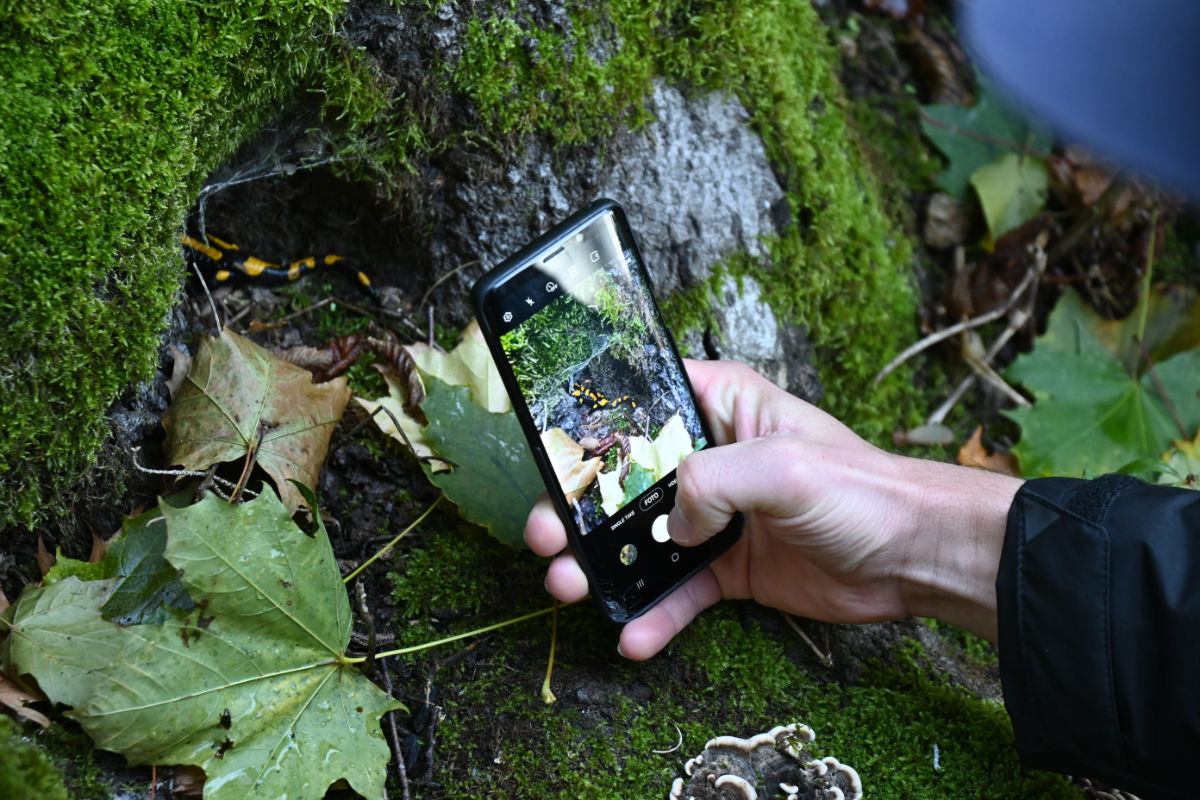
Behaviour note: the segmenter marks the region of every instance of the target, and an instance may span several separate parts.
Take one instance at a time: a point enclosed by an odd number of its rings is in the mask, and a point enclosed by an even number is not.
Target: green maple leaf
[[[462,517],[486,528],[497,538],[513,546],[523,546],[524,525],[530,509],[545,487],[530,454],[526,439],[514,412],[493,413],[474,402],[469,387],[448,384],[431,375],[423,376],[427,394],[421,406],[430,422],[423,432],[433,451],[453,464],[451,471],[434,473],[426,467],[427,475],[458,507]]]
[[[381,715],[400,706],[372,685],[343,654],[349,640],[351,619],[348,600],[323,526],[311,537],[298,529],[277,497],[267,489],[257,499],[237,507],[212,497],[184,509],[159,506],[166,523],[165,556],[196,605],[190,613],[173,612],[163,624],[121,625],[105,619],[102,612],[122,578],[83,582],[75,577],[24,592],[5,619],[10,634],[0,647],[0,669],[11,675],[33,675],[52,701],[65,704],[99,747],[124,754],[131,764],[192,764],[206,771],[206,800],[254,798],[321,798],[332,783],[343,778],[365,797],[382,797],[389,751],[379,726]]]
[[[1155,363],[1154,369],[1131,374],[1123,360],[1128,351],[1128,342],[1113,330],[1129,332],[1129,326],[1102,319],[1074,293],[1067,291],[1052,312],[1046,333],[1039,337],[1032,352],[1019,357],[1006,372],[1007,378],[1023,384],[1034,396],[1034,407],[1005,412],[1021,426],[1022,436],[1014,451],[1020,461],[1022,473],[1029,477],[1096,475],[1116,470],[1144,458],[1159,458],[1184,431],[1195,431],[1200,424],[1200,379],[1200,349],[1185,350]]]
[[[1007,153],[1021,152],[1026,148],[1045,151],[1052,145],[1052,135],[1048,129],[1030,121],[1028,117],[998,97],[990,81],[981,76],[978,81],[978,100],[969,108],[952,105],[930,105],[922,107],[922,131],[948,159],[947,169],[938,176],[938,183],[949,193],[964,200],[973,174],[982,167],[992,163]]]

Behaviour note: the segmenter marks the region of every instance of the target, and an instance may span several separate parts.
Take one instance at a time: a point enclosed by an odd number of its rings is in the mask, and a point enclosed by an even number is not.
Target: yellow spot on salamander
[[[221,251],[199,240],[184,234],[181,238],[182,243],[189,248],[198,252],[202,253],[210,259],[214,261],[220,260],[224,254]],[[215,241],[219,241],[214,237],[210,237]]]
[[[278,265],[263,261],[253,256],[248,256],[242,264],[242,268],[245,273],[252,277],[258,276],[266,269],[277,269]]]
[[[233,250],[235,251],[240,249],[237,245],[220,239],[213,235],[209,234],[208,239],[215,243],[219,247],[225,250]]]
[[[228,280],[232,274],[230,270],[219,270],[215,273],[216,281],[221,282]]]

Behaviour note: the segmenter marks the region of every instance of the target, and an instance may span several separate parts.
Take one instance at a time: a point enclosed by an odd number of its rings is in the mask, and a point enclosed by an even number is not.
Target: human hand
[[[683,545],[698,543],[722,530],[737,510],[746,513],[745,528],[740,541],[711,566],[622,630],[620,651],[632,659],[650,658],[701,611],[721,598],[749,598],[788,612],[833,622],[867,622],[919,614],[937,616],[994,638],[995,620],[994,582],[1008,507],[1020,481],[989,473],[892,455],[871,446],[829,415],[779,389],[744,365],[731,362],[688,362],[689,375],[719,447],[691,454],[679,466],[676,505],[667,522],[672,539]],[[562,601],[577,600],[587,593],[586,577],[566,547],[566,532],[549,502],[543,499],[530,513],[525,538],[535,553],[556,556],[547,574],[547,588]]]

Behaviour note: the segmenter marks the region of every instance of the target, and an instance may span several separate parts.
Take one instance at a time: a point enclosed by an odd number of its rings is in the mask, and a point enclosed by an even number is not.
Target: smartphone
[[[542,475],[593,594],[609,618],[620,623],[640,615],[729,548],[741,536],[741,516],[702,546],[679,547],[667,535],[667,516],[675,504],[676,466],[685,456],[714,444],[677,350],[654,301],[648,277],[624,211],[612,200],[599,200],[576,213],[486,274],[474,286],[472,296],[478,319]]]

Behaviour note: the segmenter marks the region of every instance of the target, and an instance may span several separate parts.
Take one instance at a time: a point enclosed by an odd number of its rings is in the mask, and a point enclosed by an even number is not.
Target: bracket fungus
[[[721,736],[709,740],[703,752],[685,763],[684,770],[687,778],[675,778],[668,800],[753,800],[782,798],[786,800],[860,800],[863,796],[862,783],[856,771],[831,756],[819,760],[801,747],[815,740],[815,732],[806,725],[795,723],[744,739],[732,736]]]

